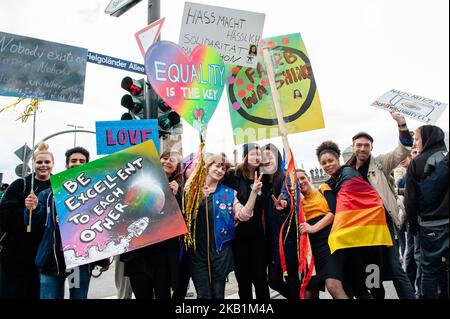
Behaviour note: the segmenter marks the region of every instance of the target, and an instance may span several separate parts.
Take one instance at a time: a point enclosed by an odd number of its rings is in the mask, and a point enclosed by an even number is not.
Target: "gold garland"
[[[185,236],[185,241],[186,247],[193,247],[196,251],[195,237],[196,227],[196,223],[199,206],[203,195],[203,187],[205,183],[206,177],[206,171],[204,157],[204,150],[205,144],[203,141],[200,145],[200,156],[196,164],[194,171],[188,181],[185,190],[185,201],[183,206],[184,214],[185,219],[188,230]],[[191,228],[193,223],[194,229]]]
[[[32,116],[34,115],[34,112],[39,110],[39,105],[42,100],[40,99],[35,98],[31,98],[29,103],[27,104],[25,109],[21,116],[17,119],[15,120],[21,120],[23,124],[24,123]],[[6,110],[14,107],[21,103],[21,102],[25,100],[25,98],[19,98],[16,102],[0,109],[0,113]]]

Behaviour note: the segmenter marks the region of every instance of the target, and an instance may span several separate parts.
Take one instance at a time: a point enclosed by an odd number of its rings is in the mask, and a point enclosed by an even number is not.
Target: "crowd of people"
[[[239,299],[270,299],[269,287],[288,299],[300,299],[300,292],[304,277],[299,275],[300,252],[299,243],[301,235],[308,234],[314,265],[313,277],[307,282],[305,299],[318,299],[320,291],[327,290],[334,299],[385,299],[383,281],[392,281],[399,299],[429,299],[448,298],[448,241],[449,221],[448,198],[448,154],[443,131],[434,125],[423,125],[413,132],[408,129],[405,118],[397,113],[390,113],[398,126],[398,135],[391,139],[395,147],[392,152],[377,156],[372,154],[374,140],[369,133],[361,132],[353,136],[353,155],[343,164],[339,146],[331,141],[322,142],[316,149],[317,159],[329,179],[317,189],[305,170],[299,169],[295,173],[301,195],[300,200],[305,220],[301,223],[294,212],[296,188],[288,177],[280,151],[272,143],[263,146],[253,143],[244,145],[242,162],[233,168],[224,153],[208,155],[205,162],[206,177],[204,185],[197,185],[203,192],[197,211],[189,217],[189,233],[194,242],[187,246],[183,235],[114,257],[119,298],[131,298],[131,291],[137,299],[185,299],[191,278],[199,299],[225,299],[226,279],[233,270],[238,284]],[[67,270],[65,266],[56,210],[49,180],[55,160],[45,143],[34,154],[34,175],[16,180],[7,188],[0,203],[0,298],[33,299],[64,299],[64,281],[77,276],[79,282],[70,289],[70,298],[87,299],[91,272],[96,266],[106,271],[111,263],[109,259]],[[167,176],[170,188],[183,211],[185,190],[195,172],[195,159],[184,162],[178,152],[165,152],[160,157],[161,165]],[[89,162],[89,152],[80,146],[66,152],[66,170]]]

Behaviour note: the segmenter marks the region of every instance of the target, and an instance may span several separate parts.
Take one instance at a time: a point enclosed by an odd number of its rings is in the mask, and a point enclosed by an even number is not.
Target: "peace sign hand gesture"
[[[277,199],[272,193],[272,199],[275,205],[276,209],[280,211],[285,209],[287,206],[287,201],[282,199],[282,193]]]
[[[263,175],[262,172],[258,178],[258,172],[255,172],[255,177],[254,182],[251,188],[252,188],[252,192],[257,193],[255,194],[261,195],[261,193],[263,185],[262,180]]]

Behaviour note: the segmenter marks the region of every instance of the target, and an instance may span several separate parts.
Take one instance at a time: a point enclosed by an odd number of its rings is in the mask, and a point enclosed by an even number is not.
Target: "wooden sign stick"
[[[275,74],[269,52],[268,48],[264,48],[263,53],[264,63],[266,68],[274,105],[275,107],[276,114],[280,132],[283,143],[284,149],[285,149],[286,163],[290,163],[291,159],[291,149],[288,141],[287,134],[286,125],[284,119],[281,105],[280,98],[276,85],[275,78]]]

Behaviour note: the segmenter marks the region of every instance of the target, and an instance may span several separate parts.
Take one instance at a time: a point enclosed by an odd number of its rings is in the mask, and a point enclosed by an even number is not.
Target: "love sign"
[[[150,47],[145,56],[145,67],[148,79],[152,87],[161,98],[188,123],[201,132],[203,132],[217,107],[224,89],[225,79],[225,67],[222,59],[217,51],[212,47],[204,45],[197,46],[189,57],[177,44],[166,41],[159,41]]]
[[[100,121],[96,122],[96,129],[97,151],[98,155],[115,153],[130,147],[147,141],[152,139],[157,150],[159,149],[158,121],[154,119],[145,119],[147,120],[131,121]]]

